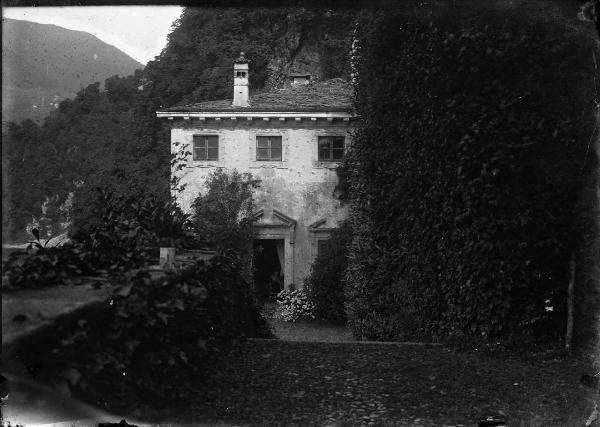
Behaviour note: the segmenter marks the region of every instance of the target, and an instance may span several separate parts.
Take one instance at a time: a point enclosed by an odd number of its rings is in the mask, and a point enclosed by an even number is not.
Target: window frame
[[[255,160],[261,162],[283,162],[283,136],[281,135],[257,134],[255,138],[255,147],[256,153]],[[272,143],[271,138],[279,139],[279,151],[280,153],[279,158],[273,158],[272,153]],[[264,150],[266,149],[269,153],[269,158],[263,158],[259,157],[259,150]],[[263,139],[261,138],[266,138],[268,142],[268,147],[259,147],[259,139]]]
[[[192,152],[193,160],[196,161],[212,162],[219,161],[220,150],[219,143],[219,135],[209,134],[194,134],[192,137]],[[197,147],[196,144],[197,143],[196,138],[204,138],[205,146],[203,147]],[[209,149],[216,149],[216,158],[209,158]],[[205,155],[204,159],[197,156],[197,150],[203,150]],[[209,138],[214,138],[216,141],[216,147],[211,147],[210,145]]]
[[[318,162],[323,163],[338,163],[342,162],[345,154],[346,138],[342,135],[335,135],[319,135],[317,139],[317,158]],[[328,158],[321,158],[321,149],[322,141],[326,139],[330,139],[329,147],[327,148],[329,156]],[[334,158],[334,150],[341,150],[342,154],[341,158],[337,159]],[[339,146],[338,148],[334,147],[335,141],[337,138],[341,139],[342,144],[341,149]]]

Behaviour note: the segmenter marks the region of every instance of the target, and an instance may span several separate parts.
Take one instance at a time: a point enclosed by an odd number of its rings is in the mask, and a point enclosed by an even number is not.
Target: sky
[[[70,6],[66,7],[2,7],[3,17],[46,24],[52,24],[72,30],[84,31],[93,34],[101,40],[120,49],[144,65],[158,55],[166,45],[167,36],[170,32],[173,21],[179,17],[184,8],[177,6]]]

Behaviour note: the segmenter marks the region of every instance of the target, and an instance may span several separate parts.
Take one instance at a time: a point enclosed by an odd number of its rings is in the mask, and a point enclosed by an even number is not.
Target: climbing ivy
[[[555,336],[563,331],[569,258],[573,244],[572,213],[593,123],[593,55],[597,53],[593,41],[573,27],[541,14],[524,13],[521,7],[506,8],[463,6],[459,4],[436,11],[419,10],[382,17],[375,25],[361,30],[356,105],[360,124],[344,169],[348,171],[354,238],[350,248],[346,278],[347,315],[355,336],[370,339],[440,339],[457,333],[488,339],[517,334],[530,337]]]

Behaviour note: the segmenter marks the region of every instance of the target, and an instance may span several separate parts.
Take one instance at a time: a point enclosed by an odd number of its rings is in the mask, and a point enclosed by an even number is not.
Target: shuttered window
[[[344,136],[322,136],[318,138],[318,161],[337,162],[342,161],[344,152]]]
[[[218,160],[218,136],[214,135],[194,135],[193,140],[194,145],[193,156],[194,160],[210,161],[214,161]]]
[[[282,161],[282,136],[257,136],[256,141],[257,145],[256,152],[256,159],[263,161]]]

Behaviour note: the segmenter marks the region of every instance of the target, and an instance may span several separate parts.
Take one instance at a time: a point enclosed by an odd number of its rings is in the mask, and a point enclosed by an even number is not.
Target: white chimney
[[[249,84],[248,65],[249,61],[244,56],[244,52],[241,52],[240,57],[234,61],[234,87],[233,106],[242,107],[249,107]]]

